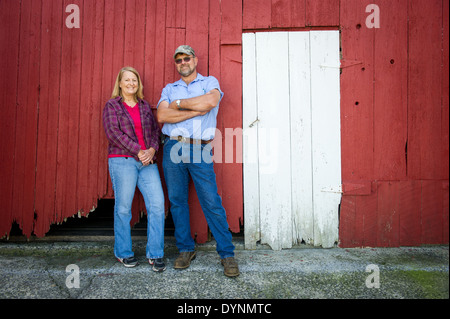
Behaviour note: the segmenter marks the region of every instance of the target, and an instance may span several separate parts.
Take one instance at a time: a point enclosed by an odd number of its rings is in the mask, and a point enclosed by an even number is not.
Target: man
[[[216,119],[220,102],[223,96],[218,81],[212,76],[204,77],[197,72],[198,59],[193,49],[187,45],[182,45],[176,49],[174,56],[175,66],[181,77],[178,81],[167,85],[163,90],[161,98],[158,104],[157,115],[158,121],[165,124],[162,130],[164,138],[163,168],[175,229],[176,244],[180,254],[174,264],[174,269],[185,269],[196,256],[194,240],[191,235],[189,215],[188,194],[189,175],[192,179],[205,217],[217,244],[217,251],[221,258],[221,262],[224,267],[224,274],[230,277],[239,276],[238,266],[234,258],[234,247],[228,225],[225,210],[218,192],[212,160],[211,142],[215,137]]]

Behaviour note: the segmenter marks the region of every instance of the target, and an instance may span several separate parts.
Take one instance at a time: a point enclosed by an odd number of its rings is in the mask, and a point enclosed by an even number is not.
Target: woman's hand
[[[154,148],[150,148],[146,150],[140,150],[138,154],[138,157],[139,159],[143,164],[145,166],[149,165],[150,163],[153,164],[153,159],[155,155],[156,151]]]

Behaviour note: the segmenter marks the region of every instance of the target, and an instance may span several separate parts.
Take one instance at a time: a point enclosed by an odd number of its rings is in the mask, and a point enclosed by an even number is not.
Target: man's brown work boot
[[[184,269],[189,267],[190,265],[191,260],[194,260],[196,256],[196,252],[194,251],[192,252],[181,252],[177,259],[175,260],[174,264],[174,268],[177,269]]]
[[[221,259],[221,262],[224,267],[224,274],[229,277],[234,277],[239,275],[240,274],[237,262],[235,261],[234,257],[226,257],[228,258]]]

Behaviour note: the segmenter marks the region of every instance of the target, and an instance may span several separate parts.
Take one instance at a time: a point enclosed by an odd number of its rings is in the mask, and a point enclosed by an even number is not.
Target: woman
[[[139,74],[133,67],[123,67],[117,77],[111,99],[106,104],[103,111],[103,123],[108,141],[108,165],[115,197],[114,216],[114,230],[115,236],[114,253],[117,259],[126,267],[135,267],[138,263],[132,250],[131,230],[130,226],[132,201],[137,186],[142,193],[147,211],[148,220],[146,254],[150,264],[155,271],[164,271],[166,267],[163,260],[164,252],[164,197],[158,169],[155,160],[155,153],[159,150],[160,130],[148,102],[143,99],[143,87]]]

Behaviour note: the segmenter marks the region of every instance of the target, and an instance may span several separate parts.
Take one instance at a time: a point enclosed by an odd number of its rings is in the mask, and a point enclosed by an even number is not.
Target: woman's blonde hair
[[[112,94],[111,99],[115,98],[119,96],[123,97],[120,86],[119,85],[122,79],[123,75],[123,73],[127,71],[131,72],[135,74],[138,80],[138,89],[135,97],[142,99],[144,98],[143,93],[143,87],[141,79],[139,74],[135,68],[131,67],[123,67],[119,72],[118,76],[117,76]]]

